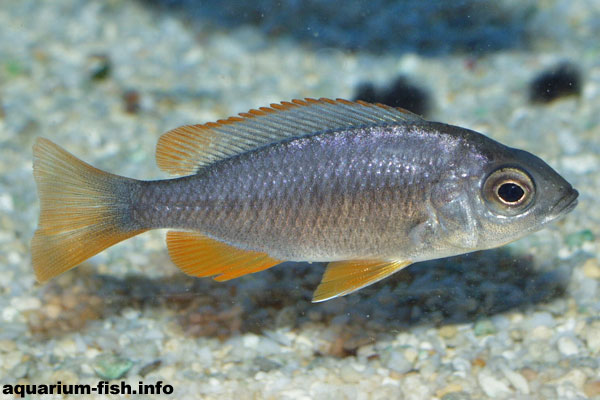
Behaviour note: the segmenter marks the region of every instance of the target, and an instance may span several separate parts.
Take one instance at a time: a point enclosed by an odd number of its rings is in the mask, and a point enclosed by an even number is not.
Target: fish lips
[[[569,192],[558,201],[552,208],[550,214],[556,217],[566,214],[571,211],[577,206],[578,202],[578,198],[579,194],[577,190],[573,188],[570,188]]]

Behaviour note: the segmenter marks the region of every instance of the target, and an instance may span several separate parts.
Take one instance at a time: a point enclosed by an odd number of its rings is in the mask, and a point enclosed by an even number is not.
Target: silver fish
[[[83,162],[46,139],[38,139],[34,147],[34,172],[41,204],[39,228],[32,239],[32,260],[37,279],[43,282],[75,266],[109,246],[150,229],[171,228],[166,242],[173,262],[185,273],[196,276],[213,276],[220,281],[267,269],[285,260],[329,263],[312,301],[322,301],[347,294],[378,281],[412,263],[496,247],[515,240],[565,215],[577,205],[578,192],[545,162],[530,153],[508,147],[469,129],[424,120],[410,112],[378,104],[324,99],[306,99],[276,104],[213,123],[181,127],[165,133],[158,142],[156,155],[159,168],[182,177],[156,181],[140,181],[103,172]]]

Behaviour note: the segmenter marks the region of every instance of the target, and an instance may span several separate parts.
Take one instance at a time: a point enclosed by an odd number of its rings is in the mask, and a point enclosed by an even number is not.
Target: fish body
[[[32,243],[34,267],[39,280],[46,280],[120,240],[151,229],[170,228],[167,240],[171,258],[184,272],[197,276],[216,276],[221,281],[271,267],[284,260],[330,262],[314,300],[320,301],[349,293],[381,279],[411,263],[495,247],[513,241],[566,214],[576,205],[577,191],[545,163],[530,153],[508,147],[471,130],[425,120],[404,110],[358,102],[307,99],[278,104],[215,123],[177,128],[162,136],[156,149],[159,167],[183,177],[157,181],[141,181],[110,175],[85,164],[44,139],[36,143],[34,168],[42,205],[39,229]],[[69,202],[73,190],[60,181],[72,175],[97,186]],[[98,243],[97,247],[78,248],[72,239],[91,230],[98,237],[78,239],[78,243]],[[101,223],[108,232],[98,232],[98,217],[107,219]],[[78,215],[84,209],[98,213],[94,217]],[[60,175],[52,171],[58,161]]]

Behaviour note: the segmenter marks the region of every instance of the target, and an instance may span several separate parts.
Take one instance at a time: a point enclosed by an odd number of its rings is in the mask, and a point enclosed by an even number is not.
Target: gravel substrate
[[[223,28],[196,16],[186,19],[186,5],[173,14],[147,1],[2,0],[0,16],[0,384],[90,383],[104,379],[133,384],[163,382],[173,386],[175,394],[158,398],[200,399],[600,399],[600,205],[597,198],[600,187],[600,1],[585,0],[532,2],[527,13],[516,7],[519,39],[497,46],[505,49],[483,54],[452,51],[444,46],[435,47],[437,55],[404,52],[411,47],[381,44],[376,52],[368,51],[369,39],[353,37],[350,44],[334,40],[348,29],[339,18],[333,20],[324,47],[296,32],[296,25],[286,29],[232,23],[230,12],[206,12],[229,22]],[[36,137],[45,136],[101,169],[140,179],[167,178],[155,165],[154,148],[160,133],[183,124],[211,121],[274,102],[305,97],[352,97],[362,81],[384,86],[402,74],[430,92],[434,104],[429,118],[478,130],[506,144],[535,152],[558,170],[581,192],[579,207],[565,219],[504,248],[418,264],[353,295],[319,304],[309,303],[324,266],[291,263],[225,283],[183,276],[169,261],[162,231],[150,232],[115,246],[48,284],[36,284],[30,263],[29,242],[37,223],[38,205],[31,168],[31,146]],[[529,83],[542,71],[566,60],[573,61],[582,73],[582,94],[542,104],[529,102]],[[504,0],[502,8],[519,3]],[[85,398],[115,398],[98,395]]]

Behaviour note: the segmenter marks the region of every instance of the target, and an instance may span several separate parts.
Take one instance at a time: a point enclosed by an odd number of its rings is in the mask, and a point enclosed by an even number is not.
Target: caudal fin
[[[101,171],[83,162],[47,139],[39,138],[33,147],[34,162],[33,167],[40,203],[40,212],[39,225],[31,242],[32,262],[37,281],[44,282],[70,269],[103,250],[121,241],[145,231],[145,229],[138,229],[131,223],[129,214],[130,202],[127,193],[136,181]]]

